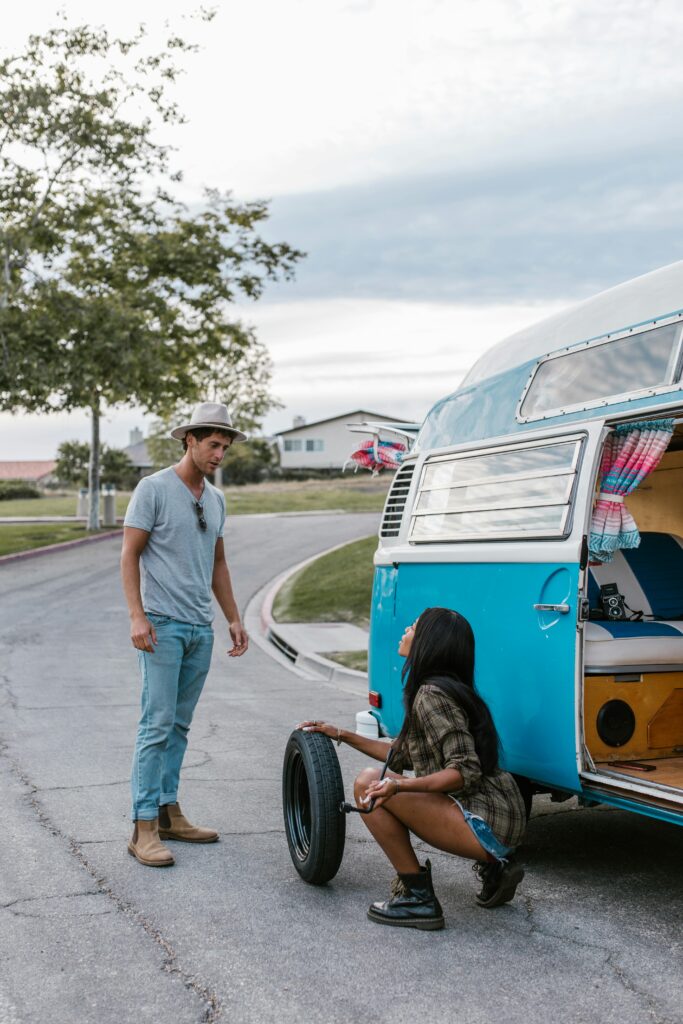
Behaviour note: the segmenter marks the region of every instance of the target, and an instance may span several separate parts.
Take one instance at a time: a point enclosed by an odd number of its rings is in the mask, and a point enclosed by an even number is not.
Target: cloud
[[[255,323],[260,337],[268,346],[274,361],[273,389],[287,407],[270,415],[265,426],[271,432],[290,426],[294,415],[303,413],[310,420],[338,414],[362,406],[401,418],[421,420],[432,403],[455,389],[476,358],[496,341],[558,309],[554,304],[520,304],[485,307],[460,304],[342,298],[338,299],[313,299],[292,303],[262,304],[242,312]]]
[[[267,300],[352,296],[434,301],[489,303],[580,298],[682,257],[683,253],[683,185],[679,174],[683,144],[675,138],[664,146],[629,148],[598,157],[578,151],[561,159],[485,168],[478,173],[440,173],[373,183],[273,199],[270,238],[284,238],[309,253],[297,274],[296,283],[270,288]]]

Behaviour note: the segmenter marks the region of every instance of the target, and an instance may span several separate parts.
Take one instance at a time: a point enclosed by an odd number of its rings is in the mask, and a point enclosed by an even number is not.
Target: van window
[[[605,399],[670,383],[673,377],[672,366],[675,360],[675,350],[681,331],[679,322],[617,339],[595,343],[554,356],[550,356],[539,363],[522,403],[520,411],[522,417],[527,420],[576,407],[582,408],[599,399]]]
[[[458,541],[491,539],[560,538],[567,534],[574,486],[582,441],[578,436],[561,442],[519,445],[493,451],[434,457],[425,461],[416,502],[413,509],[409,539],[413,542]]]

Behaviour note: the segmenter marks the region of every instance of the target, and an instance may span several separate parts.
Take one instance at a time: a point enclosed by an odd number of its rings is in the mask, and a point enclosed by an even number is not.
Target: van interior
[[[585,763],[591,777],[599,776],[609,789],[637,789],[644,800],[649,792],[654,802],[666,804],[668,800],[680,805],[683,790],[683,422],[676,420],[672,439],[656,470],[625,500],[642,536],[639,548],[617,551],[611,563],[589,564],[586,576],[586,594],[591,612],[585,626],[583,712]],[[604,619],[603,599],[611,591],[623,599],[623,618]]]

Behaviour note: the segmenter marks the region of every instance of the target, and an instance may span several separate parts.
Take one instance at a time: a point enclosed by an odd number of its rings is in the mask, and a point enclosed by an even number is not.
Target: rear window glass
[[[680,322],[618,339],[585,347],[545,359],[538,367],[524,399],[520,411],[523,418],[534,419],[550,412],[559,412],[571,407],[587,405],[594,401],[670,383],[670,368],[681,329]]]
[[[488,452],[434,457],[426,461],[412,514],[409,538],[413,543],[524,538],[561,538],[567,534],[581,443],[581,438],[574,437],[563,442],[519,445]]]

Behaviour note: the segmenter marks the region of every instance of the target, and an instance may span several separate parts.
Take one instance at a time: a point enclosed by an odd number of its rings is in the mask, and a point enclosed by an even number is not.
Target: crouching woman
[[[411,833],[435,848],[473,860],[482,887],[476,898],[481,906],[491,908],[511,900],[524,873],[513,854],[524,833],[526,824],[524,803],[513,777],[498,767],[498,737],[489,709],[474,687],[474,637],[467,619],[447,608],[429,608],[404,632],[398,651],[406,659],[403,671],[405,717],[386,775],[381,781],[379,769],[365,768],[354,782],[357,806],[366,807],[374,800],[373,810],[362,819],[398,873],[388,900],[374,902],[367,912],[371,920],[382,924],[431,930],[444,927],[443,912],[432,885],[430,861],[421,867],[411,844]],[[327,723],[304,722],[301,728],[322,732],[382,762],[389,751],[386,742],[366,738]],[[402,777],[405,769],[413,769],[415,777]]]

